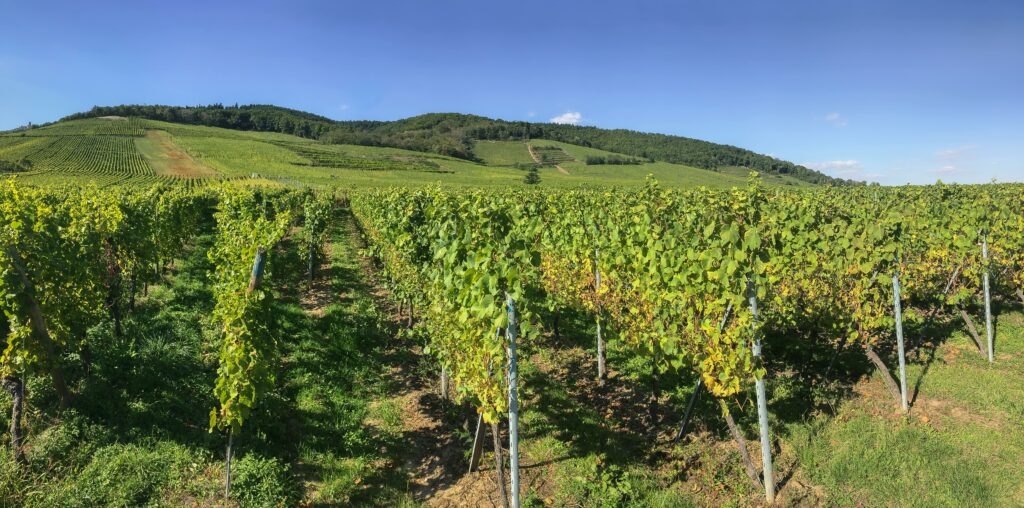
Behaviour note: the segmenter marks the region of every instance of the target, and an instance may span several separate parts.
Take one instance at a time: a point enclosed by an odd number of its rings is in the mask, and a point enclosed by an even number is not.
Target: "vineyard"
[[[316,167],[363,170],[370,171],[438,171],[441,166],[425,157],[398,157],[384,158],[358,157],[335,151],[330,151],[315,147],[308,144],[279,142],[275,145],[285,148],[310,161],[310,165]]]
[[[144,121],[137,118],[111,117],[80,120],[59,123],[23,132],[28,137],[91,136],[120,136],[135,137],[144,135]]]
[[[60,123],[11,135],[0,137],[0,159],[20,161],[23,167],[19,177],[31,182],[39,183],[77,181],[89,181],[101,185],[135,183],[150,185],[157,183],[174,184],[180,180],[157,176],[150,165],[136,148],[135,140],[145,134],[142,121],[132,118],[108,118],[83,120]]]
[[[468,400],[480,414],[475,441],[482,443],[485,422],[495,437],[495,457],[501,457],[498,426],[507,416],[511,446],[511,494],[500,484],[505,505],[519,506],[517,374],[516,351],[538,341],[545,327],[557,334],[560,313],[579,311],[595,320],[593,375],[601,388],[607,381],[606,342],[610,334],[645,361],[651,380],[648,408],[653,422],[658,420],[662,376],[689,377],[697,381],[674,441],[683,438],[695,402],[705,392],[716,400],[740,452],[748,477],[772,504],[777,496],[766,384],[770,376],[762,352],[763,334],[787,338],[787,349],[860,350],[879,372],[897,407],[909,412],[904,321],[926,322],[943,313],[961,317],[980,354],[995,362],[991,295],[1023,302],[1024,194],[1019,186],[945,187],[800,193],[771,192],[756,184],[726,192],[660,190],[655,184],[633,193],[574,192],[554,194],[423,191],[390,191],[353,196],[353,210],[363,225],[399,304],[421,319],[416,330],[437,362],[440,387],[452,383],[456,400]],[[756,465],[731,412],[752,405],[757,409],[761,460]],[[895,351],[899,367],[895,375],[878,351]],[[971,312],[983,305],[985,332],[980,335]],[[834,367],[835,355],[823,375]]]
[[[576,161],[573,157],[567,153],[560,147],[556,145],[546,145],[542,146],[531,146],[532,150],[537,156],[540,164],[549,164],[553,165]]]
[[[46,190],[18,186],[8,179],[0,191],[0,213],[3,217],[0,290],[4,291],[3,354],[0,358],[4,389],[11,393],[9,439],[13,462],[26,472],[46,458],[45,444],[28,441],[23,430],[26,408],[41,401],[32,400],[35,379],[46,378],[51,386],[39,389],[45,402],[50,396],[58,414],[79,425],[78,411],[97,408],[89,391],[112,381],[100,363],[108,346],[118,350],[139,327],[134,316],[139,298],[145,300],[151,287],[164,283],[183,249],[194,250],[198,241],[207,246],[197,251],[208,258],[211,304],[209,317],[185,327],[214,323],[216,340],[203,346],[217,349],[213,383],[199,390],[213,395],[208,411],[208,431],[226,436],[227,464],[224,496],[230,492],[232,443],[276,380],[281,350],[279,322],[272,317],[274,296],[264,285],[276,275],[270,251],[295,227],[300,231],[287,241],[306,252],[310,282],[324,255],[322,245],[336,203],[332,195],[307,192],[249,190],[245,187],[156,187],[148,190],[77,188]],[[18,490],[17,475],[5,478],[3,499],[19,504],[62,505],[74,504],[68,496],[85,496],[74,503],[97,504],[134,504],[144,492],[128,492],[128,499],[90,494],[88,483],[38,498]],[[180,371],[200,358],[190,358],[160,376]],[[93,331],[98,328],[109,334],[101,341]],[[80,362],[68,365],[68,354],[76,356]],[[209,400],[200,393],[185,394],[200,400]]]
[[[617,190],[462,190],[450,187],[341,191],[189,178],[189,185],[36,187],[0,180],[0,284],[4,349],[0,356],[10,457],[0,468],[0,496],[16,505],[407,505],[592,506],[946,504],[1017,505],[1024,500],[1019,465],[1024,282],[1024,186],[1009,185],[783,190],[751,177],[745,186],[726,190],[662,188],[651,179],[641,188]],[[32,145],[36,159],[54,168],[62,160],[102,160],[79,170],[112,177],[149,168],[130,148],[141,127],[124,120],[83,120],[65,136]],[[884,464],[856,470],[856,457],[872,452],[871,435],[892,436],[886,450],[935,462],[933,475],[918,473],[919,486],[893,486],[878,478],[899,477]],[[954,427],[934,403],[966,399],[969,427],[997,433],[962,460],[946,437]],[[326,168],[333,161],[293,144],[269,143]],[[1010,473],[989,481],[957,459]],[[988,388],[972,391],[959,384],[974,376]]]
[[[145,119],[132,116],[103,116],[70,120],[8,132],[0,132],[0,174],[16,173],[20,182],[35,185],[73,184],[108,186],[197,185],[221,180],[258,179],[290,184],[355,188],[399,186],[418,187],[437,184],[482,187],[519,186],[523,179],[522,168],[536,165],[526,143],[519,141],[480,141],[475,144],[479,156],[470,160],[435,153],[382,146],[340,145],[274,132],[257,132]],[[746,173],[708,170],[662,161],[646,161],[632,166],[586,165],[585,160],[620,161],[633,159],[625,155],[557,141],[536,139],[530,142],[547,167],[557,165],[564,169],[544,177],[544,187],[611,186],[640,186],[649,173],[669,187],[701,185],[724,188],[743,184]],[[808,183],[787,175],[774,174],[763,177],[767,185],[804,186]]]

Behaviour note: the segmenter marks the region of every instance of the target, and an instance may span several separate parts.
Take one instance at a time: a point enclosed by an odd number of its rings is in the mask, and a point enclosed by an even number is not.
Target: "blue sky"
[[[314,112],[336,119],[395,119],[428,112],[464,112],[508,119],[576,121],[588,125],[670,133],[736,145],[823,170],[832,175],[891,184],[945,182],[1024,181],[1024,1],[749,1],[605,2],[533,1],[283,2],[60,2],[0,0],[0,130],[50,120],[97,105],[129,103],[197,104],[270,103]]]

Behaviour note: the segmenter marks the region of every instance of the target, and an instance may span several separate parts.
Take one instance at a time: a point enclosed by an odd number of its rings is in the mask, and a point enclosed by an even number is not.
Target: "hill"
[[[254,108],[186,112],[171,108],[161,113],[186,121],[170,122],[131,116],[134,110],[102,111],[113,114],[69,119],[0,134],[0,173],[18,175],[19,181],[44,185],[86,181],[100,185],[169,183],[193,185],[208,180],[258,177],[279,182],[350,187],[444,184],[481,187],[522,185],[526,170],[537,167],[544,187],[640,185],[649,173],[665,186],[697,186],[726,187],[744,184],[744,171],[713,171],[662,161],[646,162],[620,154],[553,140],[507,141],[471,141],[472,160],[438,153],[364,144],[337,144],[284,133],[256,130],[272,126],[296,128],[305,133],[324,132],[329,120],[289,110]],[[766,183],[782,185],[808,185],[790,176],[765,174]],[[627,165],[587,164],[594,159],[629,159]],[[236,130],[198,124],[222,122],[237,126]],[[535,161],[531,154],[537,153],[552,159]]]
[[[186,107],[130,105],[94,108],[90,111],[68,116],[64,120],[114,116],[135,117],[172,122],[250,131],[284,133],[328,143],[399,148],[477,161],[479,157],[474,150],[475,141],[484,140],[504,141],[545,139],[622,154],[626,156],[711,170],[739,167],[764,173],[790,177],[813,184],[845,185],[860,183],[831,177],[809,168],[737,147],[679,136],[615,129],[545,123],[515,122],[457,113],[432,113],[394,121],[336,121],[310,113],[269,105],[222,106],[215,105]]]

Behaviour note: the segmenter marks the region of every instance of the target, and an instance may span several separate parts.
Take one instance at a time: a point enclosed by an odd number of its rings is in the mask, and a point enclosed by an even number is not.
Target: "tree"
[[[541,179],[538,170],[539,169],[535,166],[531,167],[527,174],[524,178],[524,183],[530,185],[535,185],[540,183]]]

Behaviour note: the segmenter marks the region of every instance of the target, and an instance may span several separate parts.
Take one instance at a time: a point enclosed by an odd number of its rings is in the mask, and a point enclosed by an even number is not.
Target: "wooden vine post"
[[[698,379],[694,388],[694,392],[691,397],[679,428],[673,442],[679,441],[685,434],[687,426],[697,402],[699,400],[702,389],[704,387],[703,378],[698,372]],[[730,302],[719,326],[719,332],[723,331],[728,321],[733,307],[731,302]]]
[[[485,435],[487,425],[483,418],[483,414],[479,413],[478,418],[469,464],[469,474],[478,470],[483,450],[483,442]],[[501,329],[497,328],[495,334],[496,339],[500,340],[502,333]],[[488,373],[492,372],[493,365],[488,365]]]
[[[45,354],[49,372],[56,392],[57,392],[59,409],[63,411],[70,404],[71,394],[64,378],[63,372],[58,359],[58,347],[50,334],[46,319],[36,297],[35,286],[30,279],[25,265],[17,248],[10,244],[7,248],[7,254],[16,272],[23,289],[22,298],[28,310],[30,327],[36,340],[40,343]]]
[[[310,232],[311,239],[310,240],[310,246],[307,258],[307,267],[308,281],[311,286],[313,282],[315,275],[315,251],[313,242],[315,237],[314,236],[314,230],[311,229]]]
[[[11,425],[10,424],[11,444],[15,460],[18,464],[24,466],[28,464],[24,450],[24,438],[21,425],[23,412],[24,390],[23,377],[9,376],[0,380],[0,386],[10,394],[12,398]]]
[[[698,373],[698,379],[694,387],[694,391],[688,404],[678,431],[673,439],[673,442],[677,442],[684,436],[693,411],[699,398],[703,385],[703,378]]]
[[[469,463],[469,473],[477,471],[479,467],[479,463],[483,452],[483,442],[486,430],[486,424],[481,413],[478,417],[474,436],[474,440]]]
[[[442,366],[441,370],[439,388],[439,393],[440,397],[443,401],[447,401],[448,399],[450,379],[448,372],[447,367]]]
[[[772,504],[775,499],[775,487],[770,438],[769,433],[767,404],[766,397],[766,387],[764,375],[756,379],[756,393],[761,446],[763,469],[763,482],[767,501]],[[748,284],[750,309],[755,323],[758,317],[758,305],[756,292],[753,284]],[[753,338],[753,355],[756,360],[761,358],[762,343],[759,333]]]

